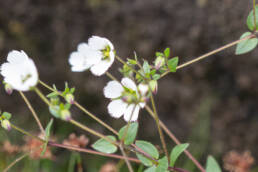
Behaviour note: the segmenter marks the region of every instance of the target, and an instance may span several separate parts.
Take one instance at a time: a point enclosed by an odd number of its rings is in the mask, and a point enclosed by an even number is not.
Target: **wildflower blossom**
[[[14,50],[10,52],[9,53],[7,57],[7,62],[1,65],[0,70],[1,74],[4,78],[4,82],[8,84],[14,89],[21,91],[27,91],[29,90],[37,84],[38,80],[38,73],[35,65],[32,59],[30,59],[24,51],[18,51]]]
[[[115,55],[114,51],[114,47],[113,45],[108,39],[97,36],[93,36],[88,40],[88,44],[86,43],[80,43],[77,48],[76,52],[71,53],[69,60],[70,65],[72,66],[71,70],[75,72],[80,72],[84,71],[88,69],[95,75],[98,76],[102,75],[107,71],[114,61]]]
[[[136,121],[138,118],[140,108],[143,108],[145,105],[145,94],[147,93],[148,89],[147,85],[141,84],[137,87],[136,85],[131,79],[127,78],[123,78],[121,81],[121,85],[118,81],[111,81],[106,85],[104,89],[104,93],[105,97],[113,99],[112,100],[108,106],[108,111],[111,116],[115,118],[120,118],[123,114],[124,116],[124,120],[128,122],[131,118],[131,121]]]

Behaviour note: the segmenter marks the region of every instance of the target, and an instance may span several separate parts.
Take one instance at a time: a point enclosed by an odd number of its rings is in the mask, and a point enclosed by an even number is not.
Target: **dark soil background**
[[[0,63],[4,62],[9,51],[13,49],[23,50],[36,62],[40,75],[40,79],[50,84],[56,84],[58,88],[63,89],[66,80],[71,86],[75,86],[77,90],[75,94],[78,101],[99,117],[118,129],[125,124],[122,119],[118,120],[111,119],[107,113],[106,106],[110,100],[104,98],[102,90],[108,80],[107,76],[95,77],[90,72],[72,73],[67,60],[70,53],[76,49],[78,43],[87,41],[90,36],[95,35],[106,37],[112,41],[119,56],[125,58],[132,57],[135,50],[139,57],[153,61],[156,51],[163,51],[167,46],[171,48],[172,56],[179,56],[181,64],[182,63],[238,39],[247,29],[246,18],[252,8],[252,2],[244,0],[189,0],[76,0],[0,0]],[[256,160],[258,159],[258,105],[258,80],[257,76],[258,64],[258,50],[239,56],[234,55],[235,47],[228,49],[200,62],[179,70],[175,74],[171,74],[160,80],[158,93],[156,97],[160,117],[182,142],[187,142],[191,144],[190,149],[204,165],[208,154],[213,154],[222,165],[221,159],[228,151],[235,150],[241,152],[249,149]],[[36,133],[37,127],[28,109],[17,92],[9,97],[1,87],[0,94],[0,109],[13,113],[13,122],[19,126]],[[139,118],[140,128],[139,138],[149,140],[159,144],[157,131],[151,119],[143,109]],[[50,115],[44,103],[40,101],[34,93],[26,93],[39,113],[44,125],[49,121]],[[66,123],[55,120],[54,132],[59,139],[65,138],[71,132],[81,133],[81,131],[71,126],[65,128]],[[107,134],[108,132],[74,108],[72,116],[93,128]],[[14,143],[20,143],[19,139],[20,135],[13,131],[5,136]],[[117,69],[122,65],[116,62],[109,71],[116,76],[121,77]],[[189,164],[182,162],[187,168],[192,169]],[[44,92],[48,93],[46,89],[41,88]],[[170,147],[174,145],[169,140]],[[56,153],[57,158],[61,151]],[[97,138],[92,137],[92,142]]]

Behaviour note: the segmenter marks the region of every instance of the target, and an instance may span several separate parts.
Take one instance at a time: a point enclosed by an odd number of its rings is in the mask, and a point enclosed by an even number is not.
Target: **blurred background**
[[[103,88],[109,80],[106,76],[96,77],[87,71],[82,73],[71,73],[68,61],[69,54],[76,49],[79,43],[86,42],[90,36],[96,35],[108,38],[114,45],[118,55],[125,59],[134,56],[133,51],[137,52],[138,56],[152,62],[155,58],[155,51],[162,51],[167,47],[171,48],[172,56],[179,56],[180,64],[219,47],[238,39],[242,33],[247,32],[246,19],[252,8],[252,2],[244,0],[193,0],[189,1],[175,0],[71,0],[0,0],[0,62],[3,63],[6,59],[8,52],[14,49],[19,50],[24,50],[35,62],[42,80],[49,84],[56,84],[57,88],[63,90],[65,81],[76,88],[75,97],[81,104],[106,122],[118,129],[126,124],[123,119],[115,120],[108,115],[106,107],[109,102],[103,95]],[[257,147],[258,141],[258,81],[257,75],[258,59],[258,50],[239,56],[234,55],[235,47],[219,53],[207,59],[182,69],[160,80],[158,93],[155,98],[158,103],[157,107],[160,118],[181,141],[190,143],[190,151],[204,165],[209,154],[214,155],[224,169],[242,169],[238,172],[248,172],[250,165],[253,172],[257,170],[258,151]],[[97,172],[112,172],[103,170],[105,164],[113,168],[118,161],[93,155],[79,154],[61,149],[53,149],[49,159],[35,160],[26,158],[9,171],[33,172],[37,171],[44,172],[78,171]],[[39,131],[35,122],[20,95],[16,91],[9,97],[1,85],[0,94],[0,109],[14,114],[11,122],[37,135]],[[13,130],[8,133],[1,128],[0,133],[0,171],[21,154],[32,141]],[[60,120],[55,119],[52,134],[55,140],[61,143],[73,132],[78,136],[84,134],[86,138],[84,146],[89,147],[97,138],[90,135]],[[156,144],[160,144],[157,130],[154,122],[143,109],[138,120],[140,126],[138,139],[148,140]],[[26,92],[45,127],[51,117],[45,104],[32,92]],[[76,108],[72,108],[73,117],[90,127],[105,134],[111,134]],[[184,154],[176,165],[191,171],[198,171],[189,159]],[[116,62],[109,71],[117,77],[122,78],[117,69],[122,65]],[[166,138],[170,149],[176,144]],[[45,94],[50,93],[45,88],[39,87]],[[120,171],[126,171],[125,164]],[[89,144],[85,143],[89,138]],[[75,138],[71,135],[70,140]]]

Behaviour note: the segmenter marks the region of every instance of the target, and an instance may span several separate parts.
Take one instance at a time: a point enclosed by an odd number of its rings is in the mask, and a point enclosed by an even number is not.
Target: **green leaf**
[[[51,93],[46,96],[46,97],[50,98],[57,97],[58,96],[58,92],[51,92]]]
[[[143,67],[144,72],[145,74],[149,74],[150,72],[150,67],[147,61],[144,60]]]
[[[174,58],[168,60],[168,67],[171,72],[176,72],[176,68],[178,64],[178,57],[174,57]]]
[[[163,57],[164,55],[164,54],[160,52],[156,52],[156,57],[160,57],[159,56]]]
[[[253,9],[249,14],[247,18],[247,24],[248,28],[252,31],[254,31],[254,20]],[[258,30],[258,6],[256,6],[255,9],[256,23],[256,30]]]
[[[12,116],[11,113],[5,112],[3,112],[2,115],[6,120],[9,120],[11,117]]]
[[[174,166],[176,161],[180,155],[182,153],[183,153],[184,150],[188,148],[187,147],[190,145],[187,143],[183,144],[177,145],[172,149],[170,156],[170,166],[174,167],[172,166]]]
[[[156,159],[160,158],[159,157],[159,153],[155,146],[154,145],[150,143],[145,141],[137,140],[135,143],[137,147],[138,147],[143,151],[147,153],[152,157]],[[136,155],[141,162],[146,166],[152,166],[153,164],[153,162],[149,159],[142,155],[138,153],[136,153]]]
[[[153,167],[150,167],[144,170],[144,172],[155,172],[156,170],[156,166],[151,166]]]
[[[137,61],[132,59],[127,59],[129,64],[134,65],[138,64],[137,63]]]
[[[170,55],[170,48],[166,48],[164,51],[165,58],[166,56],[168,58]]]
[[[242,41],[239,43],[237,45],[235,54],[238,55],[243,54],[249,52],[254,49],[257,45],[258,43],[258,39],[256,38],[253,38],[249,39]],[[250,35],[251,35],[251,32],[246,32],[239,38],[241,39]]]
[[[155,80],[157,80],[161,77],[160,74],[155,74],[151,77]]]
[[[208,158],[206,166],[206,172],[221,172],[221,169],[219,165],[216,161],[212,156],[208,156]]]
[[[116,152],[117,150],[117,149],[116,145],[113,144],[107,141],[106,139],[102,138],[98,140],[91,146],[94,148],[94,149],[100,152],[106,153],[110,154]],[[107,138],[112,139],[110,140],[116,141],[116,138],[113,136],[107,136]]]
[[[119,132],[119,136],[118,136],[120,140],[123,138],[124,138],[124,143],[125,145],[129,145],[134,142],[135,139],[137,134],[138,128],[138,123],[136,122],[132,123],[129,126],[127,131],[127,135],[124,137],[125,131],[127,127],[127,125],[120,129]]]
[[[53,123],[53,119],[51,119],[47,126],[45,130],[45,142],[43,146],[43,151],[42,149],[41,156],[43,156],[45,154],[49,139],[50,133],[51,128]]]
[[[168,161],[167,157],[164,157],[158,161],[159,163],[157,166],[156,170],[154,171],[157,172],[163,172],[167,171],[168,167]]]

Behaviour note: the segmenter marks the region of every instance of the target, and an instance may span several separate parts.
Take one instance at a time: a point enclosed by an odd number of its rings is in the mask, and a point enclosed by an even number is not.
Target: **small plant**
[[[111,117],[118,119],[122,116],[126,124],[118,130],[103,121],[80,104],[76,100],[77,95],[74,88],[70,88],[66,81],[64,91],[59,91],[54,84],[52,87],[41,81],[34,61],[23,51],[12,50],[7,56],[7,62],[2,64],[0,70],[3,77],[3,84],[7,93],[11,94],[14,90],[18,91],[26,103],[39,127],[41,133],[41,137],[32,134],[18,127],[11,122],[11,114],[7,112],[0,113],[0,121],[3,128],[9,131],[13,129],[26,135],[42,143],[39,147],[43,157],[48,147],[58,147],[67,149],[72,151],[85,152],[124,160],[130,172],[134,171],[132,163],[142,164],[144,167],[144,172],[164,172],[169,171],[186,172],[187,170],[177,166],[177,159],[184,153],[196,166],[201,172],[221,172],[220,166],[212,156],[209,156],[205,168],[186,150],[192,143],[187,143],[181,144],[174,135],[159,118],[157,105],[154,99],[155,94],[157,94],[159,80],[169,74],[177,72],[178,70],[230,47],[237,45],[236,50],[237,55],[249,52],[257,46],[258,42],[257,34],[258,26],[258,8],[255,4],[247,19],[247,24],[249,31],[241,35],[240,39],[190,61],[179,65],[179,58],[171,53],[170,48],[166,48],[163,52],[156,52],[154,62],[149,62],[146,60],[142,60],[136,55],[132,58],[125,60],[117,55],[113,44],[106,38],[95,36],[90,37],[87,43],[80,43],[77,48],[77,51],[72,52],[68,60],[72,72],[83,72],[89,69],[93,75],[98,76],[106,75],[110,80],[103,89],[104,96],[111,100],[107,107],[107,111]],[[46,105],[51,115],[57,120],[61,120],[65,123],[69,123],[97,137],[97,141],[91,145],[92,149],[73,146],[69,145],[67,141],[62,144],[57,143],[51,139],[51,129],[54,124],[52,118],[45,129],[41,123],[36,112],[23,92],[30,91],[35,92],[38,96]],[[163,154],[161,153],[151,141],[143,140],[137,137],[138,130],[145,130],[138,124],[138,117],[144,109],[149,113],[156,123],[156,127],[159,133],[160,142]],[[83,124],[73,118],[76,114],[72,114],[70,110],[72,106],[76,107],[93,119],[100,125],[109,130],[112,134],[107,135],[94,130]],[[112,65],[115,60],[121,63],[119,71],[121,75],[121,81],[107,71]],[[170,137],[176,144],[171,151],[167,149],[164,133]],[[41,85],[50,91],[48,95],[44,95],[37,86]],[[10,169],[15,163],[13,163],[3,171]],[[29,153],[22,156],[19,160],[29,155]],[[72,137],[79,143],[80,139]],[[82,143],[89,141],[84,139]],[[120,151],[121,155],[116,152]],[[134,153],[133,157],[130,153]],[[74,157],[78,157],[75,153]]]

